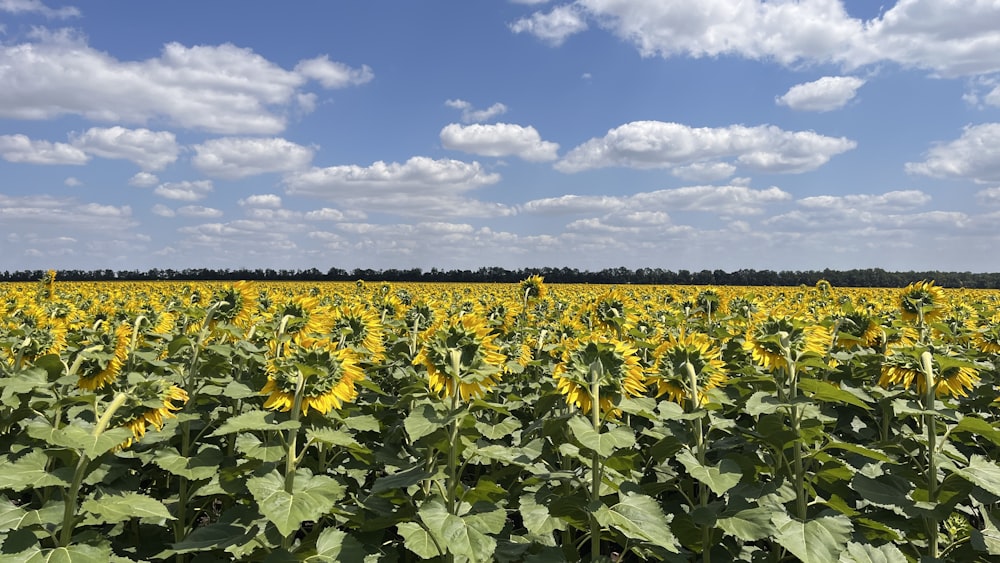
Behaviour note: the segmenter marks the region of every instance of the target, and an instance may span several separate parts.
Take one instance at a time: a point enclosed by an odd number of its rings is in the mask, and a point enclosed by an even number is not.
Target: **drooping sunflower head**
[[[689,333],[682,335],[671,335],[655,349],[649,376],[657,385],[657,397],[666,394],[670,400],[683,404],[691,399],[693,391],[697,393],[696,400],[699,405],[707,402],[707,391],[723,385],[727,380],[721,350],[708,335],[701,333]],[[690,368],[694,372],[697,389],[692,389]]]
[[[713,318],[717,318],[720,314],[724,313],[724,304],[718,291],[711,289],[706,289],[699,292],[695,298],[695,303],[696,307],[695,312],[698,315],[702,315]]]
[[[544,277],[537,275],[533,275],[520,282],[520,293],[524,302],[529,302],[535,300],[542,300],[547,296],[548,290],[544,282]]]
[[[147,426],[151,425],[158,430],[162,429],[165,419],[175,418],[175,411],[180,410],[189,398],[185,391],[165,380],[146,380],[138,383],[130,390],[128,402],[116,414],[124,421],[119,425],[130,429],[134,435],[117,447],[123,449],[130,447],[134,442],[142,439],[147,430]]]
[[[212,321],[223,322],[245,329],[250,327],[252,316],[256,309],[256,303],[250,292],[250,282],[241,281],[234,284],[226,286],[215,292],[212,302],[217,308]]]
[[[102,327],[93,331],[93,335],[84,340],[79,353],[83,356],[76,359],[80,362],[78,370],[79,375],[78,386],[82,389],[91,391],[101,389],[113,382],[117,378],[127,361],[132,333],[132,327],[123,323],[118,325],[112,330],[103,330],[107,323],[102,323]]]
[[[332,341],[316,340],[302,346],[295,343],[282,347],[282,353],[267,364],[268,379],[260,393],[268,396],[264,404],[265,408],[287,412],[293,408],[301,374],[301,411],[304,416],[311,408],[324,415],[333,409],[338,409],[357,398],[356,384],[366,377],[355,352],[346,348],[338,348]]]
[[[431,301],[416,301],[411,304],[404,316],[404,321],[407,328],[411,330],[424,331],[434,323],[435,319],[435,308]]]
[[[883,338],[883,328],[876,318],[870,315],[865,310],[856,310],[842,316],[838,327],[837,342],[838,347],[844,349],[851,349],[861,347],[875,347]]]
[[[909,284],[900,294],[899,302],[902,318],[907,321],[917,321],[921,319],[925,322],[929,322],[942,316],[946,309],[946,299],[943,289],[934,285],[934,281],[925,281],[927,280]]]
[[[977,327],[973,334],[972,341],[973,346],[982,353],[991,355],[1000,354],[1000,315],[994,315],[992,318],[988,317],[980,320],[977,324]]]
[[[275,309],[274,316],[284,334],[290,335],[296,342],[305,343],[311,339],[319,338],[329,323],[328,312],[319,305],[319,298],[303,294],[294,296],[290,299],[279,304]]]
[[[594,401],[592,390],[593,380],[596,376],[599,389],[599,408],[605,416],[617,417],[621,413],[613,406],[619,398],[637,396],[646,393],[646,378],[635,346],[625,341],[595,333],[585,338],[566,342],[561,355],[561,361],[554,366],[553,373],[558,391],[565,396],[566,403],[577,407],[585,414],[591,411]]]
[[[919,397],[927,393],[927,379],[920,357],[924,349],[917,347],[897,347],[890,350],[883,360],[880,378],[878,384],[886,389],[896,385],[908,389],[914,386]],[[940,354],[932,359],[932,368],[934,376],[935,395],[939,397],[967,397],[969,391],[979,384],[979,370],[972,363]]]
[[[789,368],[788,357],[794,361],[807,355],[825,356],[831,342],[831,336],[828,328],[818,325],[805,324],[796,319],[784,317],[766,317],[752,323],[746,335],[743,345],[744,350],[750,354],[755,363],[769,371],[783,370]]]
[[[361,303],[350,305],[344,305],[334,308],[330,316],[330,333],[333,340],[340,342],[345,346],[355,348],[365,355],[373,362],[381,361],[385,357],[384,328],[377,311],[370,308]]]
[[[610,330],[624,332],[631,328],[638,321],[638,315],[635,306],[625,293],[619,288],[612,288],[596,298],[590,305],[591,318],[596,325]]]
[[[426,335],[419,352],[413,360],[413,364],[426,368],[429,390],[448,398],[457,391],[460,398],[465,401],[473,397],[480,397],[498,383],[506,369],[507,357],[501,352],[491,328],[481,316],[470,314],[447,318]]]

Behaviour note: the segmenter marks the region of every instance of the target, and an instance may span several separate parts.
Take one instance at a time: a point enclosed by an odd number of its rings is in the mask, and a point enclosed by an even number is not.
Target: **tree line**
[[[207,268],[131,270],[100,269],[96,270],[57,270],[57,281],[225,281],[251,280],[260,281],[355,281],[414,282],[515,283],[534,275],[542,275],[547,283],[704,285],[761,286],[783,286],[814,285],[820,280],[825,280],[836,287],[903,287],[915,281],[934,280],[938,286],[992,289],[1000,289],[1000,273],[945,272],[939,271],[906,271],[892,272],[877,268],[842,270],[764,270],[744,269],[728,272],[719,269],[695,271],[654,268],[629,269],[624,267],[609,268],[596,271],[551,267],[510,269],[498,267],[483,267],[475,270],[409,269],[345,269],[333,267],[324,272],[318,269],[217,269]],[[0,272],[0,282],[27,282],[41,280],[46,273],[41,269]]]

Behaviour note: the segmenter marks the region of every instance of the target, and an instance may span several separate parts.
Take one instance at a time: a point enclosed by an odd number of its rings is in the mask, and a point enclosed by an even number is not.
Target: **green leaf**
[[[656,500],[651,497],[637,493],[627,492],[622,495],[620,502],[610,507],[601,505],[595,515],[601,525],[613,527],[624,533],[627,537],[655,545],[674,553],[679,553],[679,544],[669,525],[670,520],[663,512]]]
[[[218,549],[224,549],[232,545],[243,544],[250,540],[253,534],[242,527],[225,523],[214,523],[198,527],[193,530],[181,541],[171,545],[172,551],[177,554]]]
[[[811,395],[813,399],[824,402],[832,402],[849,404],[863,408],[867,410],[871,410],[871,406],[857,397],[857,396],[834,385],[826,381],[807,378],[801,378],[798,382],[799,389]]]
[[[678,452],[674,457],[683,464],[690,475],[707,486],[716,494],[721,496],[738,484],[742,478],[743,474],[739,464],[729,459],[723,459],[718,466],[702,465],[689,450],[684,449]]]
[[[0,532],[10,530],[23,529],[38,525],[55,524],[62,522],[64,504],[60,501],[50,501],[38,510],[25,510],[4,498],[0,502]]]
[[[748,399],[745,406],[746,412],[752,416],[757,416],[761,414],[774,414],[782,405],[774,394],[763,391],[759,391],[752,394]]]
[[[965,468],[956,469],[954,472],[965,479],[989,492],[994,495],[1000,496],[1000,469],[995,462],[979,455],[975,454],[971,456],[968,466]]]
[[[864,456],[874,460],[886,462],[890,461],[890,458],[880,451],[873,450],[853,443],[847,442],[832,441],[825,445],[821,451],[832,449],[840,449]]]
[[[256,501],[262,514],[275,525],[282,536],[287,536],[297,530],[303,522],[317,520],[330,511],[338,500],[342,498],[345,488],[333,478],[322,475],[314,476],[307,468],[300,468],[295,473],[292,494],[284,490],[285,478],[275,470],[260,477],[247,479],[247,488]]]
[[[534,495],[526,494],[520,497],[518,509],[524,524],[530,535],[529,540],[551,546],[556,545],[553,535],[554,531],[567,530],[567,525],[562,519],[552,516],[546,503],[539,503]]]
[[[316,554],[305,558],[305,562],[320,563],[334,561],[363,561],[365,556],[363,547],[359,541],[342,531],[335,528],[327,528],[320,533],[316,541]]]
[[[27,425],[26,430],[29,436],[46,442],[52,445],[78,451],[84,451],[89,458],[93,459],[118,446],[133,436],[130,429],[119,427],[106,430],[98,436],[93,435],[93,428],[86,428],[70,424],[58,429],[54,428],[46,422],[40,421],[33,421]]]
[[[580,416],[575,416],[568,419],[568,425],[575,438],[585,447],[595,451],[600,455],[606,457],[614,453],[617,449],[630,447],[635,444],[635,437],[631,429],[623,426],[613,426],[607,432],[599,433],[594,429],[592,423]]]
[[[430,533],[417,523],[413,522],[404,522],[397,525],[397,530],[404,540],[404,546],[422,559],[428,559],[442,555],[443,553],[438,547]]]
[[[245,384],[237,381],[230,381],[225,387],[222,394],[228,398],[239,400],[257,396],[259,396],[259,392],[251,388]]]
[[[426,470],[423,463],[387,476],[379,477],[372,486],[372,493],[377,494],[394,489],[402,489],[417,484],[434,475]]]
[[[898,548],[891,544],[886,544],[876,547],[869,544],[862,544],[851,542],[847,544],[847,550],[841,554],[840,563],[907,563],[907,558]]]
[[[483,562],[492,561],[496,546],[496,541],[472,526],[462,518],[450,514],[444,519],[441,529],[441,534],[449,551],[454,554],[467,557],[472,562]]]
[[[113,558],[110,546],[97,547],[84,544],[77,544],[42,551],[36,547],[27,553],[23,552],[14,556],[4,555],[4,561],[31,563],[108,563]],[[23,560],[17,557],[27,555]]]
[[[804,522],[792,519],[786,514],[780,513],[772,516],[772,522],[777,530],[773,537],[779,544],[797,557],[804,563],[827,563],[838,560],[845,549],[853,529],[851,521],[842,515],[820,517]]]
[[[152,460],[156,465],[173,474],[197,481],[210,478],[217,474],[223,455],[220,449],[213,445],[206,445],[201,447],[195,455],[189,458],[182,457],[175,448],[170,448],[158,450]]]
[[[125,493],[118,495],[105,495],[98,499],[86,499],[81,506],[81,510],[92,517],[85,519],[85,524],[115,523],[128,520],[134,517],[169,520],[173,519],[166,507],[159,500],[137,493]]]
[[[438,412],[431,404],[423,404],[418,408],[414,408],[404,421],[404,427],[411,441],[415,441],[434,432],[439,429],[444,427],[449,421],[448,416],[442,412]]]
[[[486,439],[495,440],[509,435],[521,427],[521,423],[516,417],[508,417],[496,424],[491,424],[483,422],[478,422],[474,425],[482,434]]]
[[[281,422],[275,422],[277,414],[273,412],[257,411],[250,411],[228,419],[214,432],[209,436],[219,436],[236,432],[250,431],[295,429],[300,427],[300,422],[288,420]]]
[[[496,509],[483,511],[468,514],[461,516],[468,525],[485,534],[499,534],[503,529],[506,522],[506,511],[502,508],[494,508]]]
[[[360,432],[369,431],[377,432],[381,431],[381,426],[377,418],[371,415],[352,415],[346,417],[343,422],[346,427]]]
[[[48,457],[40,448],[29,452],[11,461],[10,456],[0,458],[0,489],[10,489],[15,492],[48,486],[69,487],[69,482],[46,471]]]
[[[267,462],[272,462],[282,460],[288,449],[280,444],[274,444],[268,445],[263,442],[256,436],[250,433],[241,433],[236,438],[235,443],[238,450],[249,458]]]
[[[967,432],[981,436],[989,440],[996,445],[1000,445],[1000,431],[988,422],[980,418],[966,416],[959,421],[951,432]]]
[[[755,507],[741,510],[731,514],[724,513],[716,521],[717,526],[730,535],[746,541],[755,541],[768,537],[776,531],[771,519],[775,510],[763,507]]]

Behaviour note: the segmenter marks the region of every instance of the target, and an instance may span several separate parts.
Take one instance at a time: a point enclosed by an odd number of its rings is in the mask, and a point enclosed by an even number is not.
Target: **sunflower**
[[[162,429],[165,418],[175,418],[174,411],[179,410],[190,399],[184,390],[164,380],[143,381],[130,391],[130,399],[125,408],[126,415],[125,420],[120,426],[125,427],[132,431],[133,436],[118,446],[118,450],[130,447],[134,442],[142,439],[146,432],[147,425],[151,425],[158,430]],[[179,401],[182,405],[175,405],[174,401]]]
[[[290,335],[296,343],[306,345],[313,340],[319,338],[330,320],[328,311],[319,306],[319,298],[306,295],[297,295],[277,307],[274,313],[274,317],[283,327],[284,334]]]
[[[213,322],[224,322],[245,329],[249,328],[256,305],[249,294],[250,282],[242,281],[226,286],[215,292],[212,301],[217,307]]]
[[[366,353],[371,362],[378,362],[385,358],[385,346],[383,338],[384,329],[377,313],[361,303],[353,305],[344,305],[334,308],[329,317],[330,333],[332,338],[341,342],[341,346],[348,346],[362,351]]]
[[[482,317],[471,313],[457,317],[449,317],[428,334],[412,363],[424,367],[427,372],[429,389],[446,397],[451,397],[456,386],[460,398],[464,401],[485,395],[486,391],[497,384],[506,370],[507,357],[501,352],[490,327]]]
[[[535,300],[541,300],[546,298],[548,290],[544,282],[544,277],[537,275],[533,275],[520,282],[520,292],[522,297],[522,301],[525,303]]]
[[[80,366],[81,374],[77,385],[82,389],[93,391],[104,387],[116,379],[127,360],[132,332],[132,328],[128,324],[122,323],[117,326],[113,333],[102,333],[97,336],[96,341],[86,344],[80,353],[85,355]]]
[[[1000,314],[990,319],[984,319],[980,321],[979,326],[972,335],[972,345],[981,352],[988,354],[996,354],[1000,353]]]
[[[921,349],[913,347],[889,349],[882,365],[880,378],[878,384],[887,389],[896,384],[908,389],[915,384],[917,394],[923,396],[927,390],[927,383],[920,359]],[[935,396],[968,397],[968,391],[974,388],[980,381],[977,369],[964,363],[945,367],[935,366]]]
[[[788,368],[786,354],[794,360],[806,354],[825,355],[831,341],[831,337],[828,329],[819,325],[803,325],[788,318],[778,318],[768,317],[763,320],[753,323],[748,331],[742,348],[752,356],[752,360],[770,372]]]
[[[933,281],[921,281],[909,284],[900,294],[899,301],[902,317],[906,321],[917,321],[930,322],[942,316],[945,311],[945,295],[943,289],[934,285]]]
[[[875,347],[883,338],[883,329],[879,322],[873,317],[862,311],[856,310],[843,316],[838,328],[837,341],[837,347],[844,349],[850,349],[860,347]]]
[[[724,370],[721,349],[715,345],[708,335],[701,333],[690,333],[678,336],[671,335],[655,349],[649,377],[657,383],[657,397],[666,394],[669,399],[682,404],[691,397],[690,376],[685,365],[689,363],[694,370],[697,381],[697,401],[699,405],[707,403],[707,391],[723,385],[727,379]]]
[[[339,348],[330,341],[311,341],[308,346],[301,346],[294,343],[281,347],[280,355],[272,359],[267,366],[268,379],[260,393],[268,396],[264,404],[265,408],[287,412],[293,408],[301,374],[302,379],[301,400],[301,411],[303,415],[311,408],[323,414],[355,400],[357,396],[356,383],[366,378],[356,353],[348,348]]]
[[[612,288],[596,298],[590,305],[591,318],[595,325],[612,330],[625,332],[635,325],[638,320],[638,315],[630,299],[618,288]]]
[[[586,338],[565,343],[560,362],[552,369],[558,392],[564,395],[567,403],[576,406],[585,414],[590,412],[593,404],[592,387],[592,370],[599,370],[601,377],[599,381],[599,407],[602,413],[614,417],[620,416],[620,411],[614,407],[615,400],[622,397],[637,396],[646,393],[645,378],[635,346],[618,339],[606,337],[595,333]]]

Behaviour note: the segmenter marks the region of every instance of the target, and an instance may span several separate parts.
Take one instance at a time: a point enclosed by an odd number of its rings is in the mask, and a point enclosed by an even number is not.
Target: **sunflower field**
[[[1000,291],[943,289],[927,279],[901,289],[841,289],[822,281],[814,287],[758,287],[548,285],[536,275],[518,284],[59,282],[52,271],[36,284],[0,284],[0,560],[13,562],[414,561],[634,561],[861,562],[1000,561],[1000,391]]]

